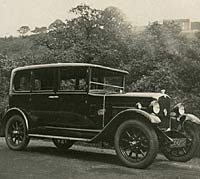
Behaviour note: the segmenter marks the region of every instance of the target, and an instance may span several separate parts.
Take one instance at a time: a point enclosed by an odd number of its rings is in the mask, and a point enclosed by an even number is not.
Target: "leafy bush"
[[[173,104],[177,102],[183,102],[186,106],[187,110],[200,116],[199,104],[200,104],[199,94],[200,86],[200,37],[199,32],[195,34],[194,38],[188,38],[181,34],[181,30],[179,26],[172,22],[161,24],[155,22],[148,25],[144,31],[139,32],[135,31],[131,24],[127,21],[123,13],[118,9],[114,7],[109,7],[104,10],[100,10],[92,8],[86,5],[79,5],[71,10],[75,17],[65,22],[58,20],[54,21],[49,27],[49,29],[45,28],[41,31],[36,31],[34,35],[28,36],[24,35],[16,38],[12,37],[6,38],[0,38],[0,89],[1,107],[4,106],[8,92],[10,73],[13,68],[20,66],[45,63],[66,62],[83,62],[99,64],[122,69],[127,70],[131,73],[127,78],[127,84],[126,89],[129,91],[149,91],[158,92],[163,88],[173,99]]]

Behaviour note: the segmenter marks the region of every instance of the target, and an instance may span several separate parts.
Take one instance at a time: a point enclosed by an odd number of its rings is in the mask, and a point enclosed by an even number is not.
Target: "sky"
[[[200,0],[0,0],[0,37],[11,36],[18,36],[17,28],[18,30],[20,26],[26,25],[33,29],[36,27],[47,26],[55,20],[60,19],[64,21],[71,18],[72,16],[69,12],[69,10],[77,5],[82,4],[86,4],[94,8],[99,9],[103,9],[110,6],[114,6],[119,8],[126,16],[128,21],[130,21],[133,25],[140,26],[146,25],[150,22],[157,21],[161,21],[164,19],[173,19],[188,18],[192,21],[200,21]]]

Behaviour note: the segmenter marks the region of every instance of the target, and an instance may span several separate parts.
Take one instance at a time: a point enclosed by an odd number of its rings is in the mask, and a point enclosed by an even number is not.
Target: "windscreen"
[[[92,92],[100,92],[104,93],[111,92],[119,92],[123,91],[123,86],[124,74],[122,73],[109,70],[103,69],[99,69],[93,68],[91,72],[90,90]]]

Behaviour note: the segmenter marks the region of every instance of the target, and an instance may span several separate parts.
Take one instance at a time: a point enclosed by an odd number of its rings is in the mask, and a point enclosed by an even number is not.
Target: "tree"
[[[27,32],[31,31],[30,30],[29,26],[21,26],[17,31],[19,32],[21,36],[24,36]]]
[[[36,34],[42,33],[46,33],[47,31],[47,27],[43,26],[44,27],[35,27],[35,29],[30,32],[32,32]]]
[[[130,34],[131,32],[131,27],[130,23],[127,23],[122,15],[121,11],[117,8],[111,7],[104,10],[98,10],[90,7],[86,5],[80,5],[69,11],[76,15],[76,18],[67,21],[64,39],[67,39],[65,44],[68,44],[68,50],[73,51],[79,54],[77,61],[93,63],[101,64],[116,67],[120,65],[122,57],[127,52],[126,45],[123,44]]]
[[[65,24],[62,20],[58,19],[54,21],[54,22],[49,25],[48,29],[51,30],[56,30],[61,29],[66,26],[65,25]]]

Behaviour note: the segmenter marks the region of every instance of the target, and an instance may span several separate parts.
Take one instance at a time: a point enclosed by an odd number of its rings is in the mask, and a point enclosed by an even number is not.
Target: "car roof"
[[[32,65],[28,66],[20,67],[14,69],[13,72],[24,70],[33,69],[45,68],[52,67],[76,67],[74,66],[81,67],[88,67],[97,68],[109,70],[122,73],[127,74],[128,74],[128,72],[123,70],[115,69],[116,68],[107,67],[99,65],[86,63],[51,63],[53,64],[48,64]]]

